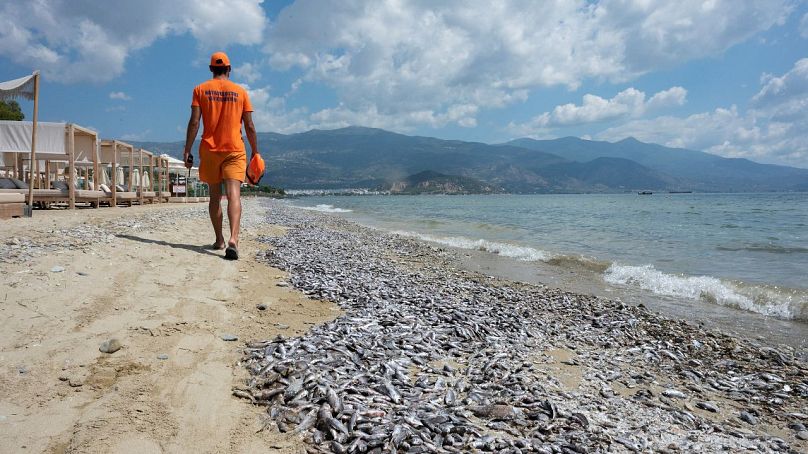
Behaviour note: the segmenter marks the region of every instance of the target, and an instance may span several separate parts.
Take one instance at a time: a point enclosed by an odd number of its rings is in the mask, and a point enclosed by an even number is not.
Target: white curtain
[[[0,82],[0,100],[9,100],[21,97],[30,100],[34,100],[35,76],[39,73],[36,70],[32,75],[4,82]]]
[[[66,156],[65,141],[66,123],[37,122],[37,143],[36,152],[38,157],[45,159]],[[0,152],[30,153],[33,126],[33,122],[23,121],[0,121]]]

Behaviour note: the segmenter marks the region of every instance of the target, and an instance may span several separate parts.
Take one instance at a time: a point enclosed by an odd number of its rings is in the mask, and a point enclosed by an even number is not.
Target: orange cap
[[[216,52],[211,55],[210,66],[230,66],[229,57],[223,52]]]
[[[265,172],[265,164],[263,158],[258,154],[253,154],[247,169],[247,178],[249,183],[253,185],[258,185]]]

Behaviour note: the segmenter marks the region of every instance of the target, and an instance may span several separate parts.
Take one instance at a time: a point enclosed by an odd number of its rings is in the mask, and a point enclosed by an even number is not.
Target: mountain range
[[[266,182],[287,189],[328,189],[353,187],[382,188],[425,171],[477,180],[483,184],[516,193],[624,192],[637,190],[723,192],[808,191],[808,169],[756,163],[747,159],[725,158],[699,151],[666,147],[629,138],[613,143],[569,137],[551,140],[518,139],[502,144],[490,144],[405,135],[374,128],[349,127],[335,130],[312,130],[298,134],[258,133],[259,145],[267,164]],[[135,142],[136,146],[181,158],[184,142]]]

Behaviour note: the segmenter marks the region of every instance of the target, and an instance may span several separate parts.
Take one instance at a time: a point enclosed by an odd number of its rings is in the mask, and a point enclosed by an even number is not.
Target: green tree
[[[0,120],[7,120],[20,121],[24,119],[24,115],[17,101],[12,100],[8,102],[0,101]]]

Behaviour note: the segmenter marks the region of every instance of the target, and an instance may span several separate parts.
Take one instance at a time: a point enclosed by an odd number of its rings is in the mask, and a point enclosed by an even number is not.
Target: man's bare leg
[[[212,223],[215,235],[214,249],[224,249],[225,245],[222,229],[223,219],[223,214],[221,206],[221,184],[209,184],[210,191],[209,210],[210,219]]]
[[[241,182],[233,179],[225,179],[224,182],[227,190],[228,206],[228,217],[230,225],[230,240],[228,241],[228,245],[238,248],[239,241],[240,221],[242,210],[240,196],[240,190]]]

